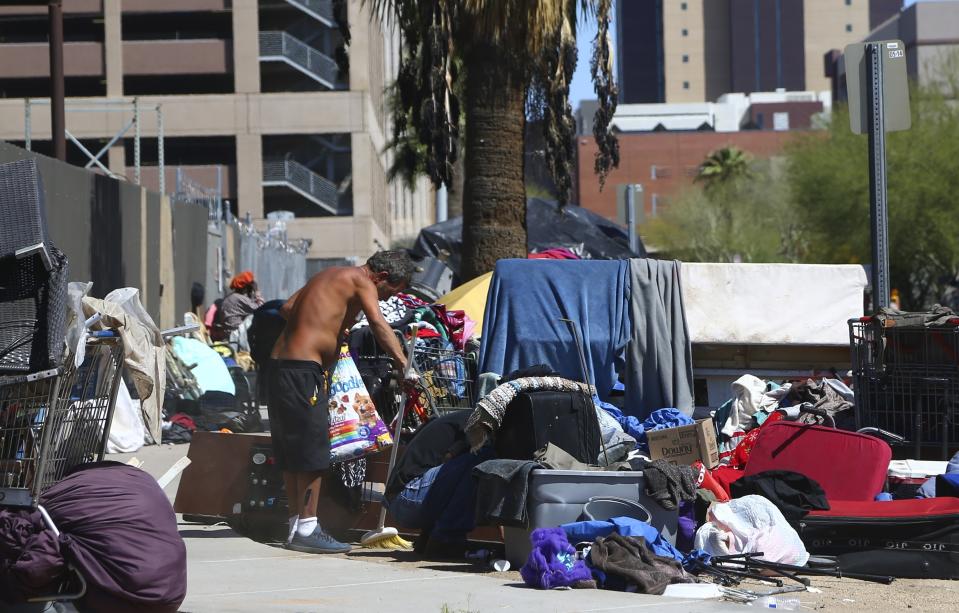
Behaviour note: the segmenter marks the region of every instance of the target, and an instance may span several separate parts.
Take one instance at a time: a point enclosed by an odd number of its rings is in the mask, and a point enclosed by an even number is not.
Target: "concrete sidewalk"
[[[491,611],[542,612],[565,612],[636,611],[654,608],[665,611],[742,611],[741,607],[726,603],[693,601],[596,590],[537,591],[513,580],[499,580],[492,576],[440,570],[442,563],[433,568],[404,568],[399,564],[366,562],[349,557],[330,557],[296,553],[250,541],[233,533],[229,528],[182,526],[181,531],[189,551],[189,592],[182,611],[362,611],[387,610],[391,613],[475,613]]]
[[[190,612],[318,611],[329,612],[386,610],[392,613],[485,613],[489,611],[513,611],[526,613],[583,612],[659,610],[668,611],[744,611],[740,605],[711,601],[695,601],[595,590],[541,591],[528,588],[516,579],[516,573],[508,573],[505,579],[491,573],[462,572],[463,565],[438,563],[428,566],[412,566],[402,557],[359,549],[345,556],[320,556],[298,553],[252,541],[223,526],[207,526],[180,522],[180,531],[188,550],[188,596],[180,610]],[[144,463],[143,469],[158,477],[188,452],[188,445],[175,446],[146,447],[135,453],[111,455],[110,460],[125,461],[134,455]],[[172,501],[178,483],[175,479],[166,490]]]

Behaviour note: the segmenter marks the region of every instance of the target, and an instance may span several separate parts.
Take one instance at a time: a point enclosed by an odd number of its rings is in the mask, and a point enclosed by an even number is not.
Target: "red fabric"
[[[710,472],[711,477],[718,485],[725,494],[728,500],[730,497],[730,484],[744,476],[744,471],[730,466],[719,466]]]
[[[230,283],[230,288],[234,291],[238,291],[252,284],[254,280],[254,276],[252,271],[243,271],[233,278]]]
[[[718,502],[726,502],[730,500],[728,489],[724,489],[720,484],[702,464],[703,463],[697,461],[692,467],[698,472],[700,476],[698,487],[704,489],[713,493]]]
[[[552,259],[575,260],[582,259],[570,250],[565,248],[551,248],[538,253],[531,253],[528,255],[528,259]]]
[[[196,431],[197,427],[193,419],[185,413],[179,412],[181,413],[174,414],[170,419],[171,423],[178,424],[192,432]]]
[[[733,450],[730,465],[736,468],[744,468],[748,461],[749,457],[759,435],[763,428],[784,418],[784,414],[779,411],[775,411],[768,416],[763,425],[748,432]]]
[[[830,500],[830,509],[826,511],[813,511],[807,516],[811,518],[822,517],[880,518],[913,518],[927,516],[950,515],[954,514],[959,516],[959,498],[944,497],[940,498],[897,500],[883,502],[869,501],[856,501]]]
[[[891,457],[891,449],[885,442],[873,437],[822,426],[809,425],[792,422],[776,422],[762,428],[753,448],[744,472],[744,477],[769,470],[786,470],[800,473],[818,482],[831,502],[847,500],[873,501],[876,494],[882,491]]]

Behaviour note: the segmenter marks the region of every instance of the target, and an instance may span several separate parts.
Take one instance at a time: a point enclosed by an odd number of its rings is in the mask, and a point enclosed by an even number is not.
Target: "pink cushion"
[[[882,491],[891,457],[891,449],[887,443],[874,437],[827,427],[788,422],[774,422],[763,427],[752,450],[743,475],[747,476],[770,470],[787,470],[803,474],[819,483],[822,487],[829,501],[873,501],[876,495]]]

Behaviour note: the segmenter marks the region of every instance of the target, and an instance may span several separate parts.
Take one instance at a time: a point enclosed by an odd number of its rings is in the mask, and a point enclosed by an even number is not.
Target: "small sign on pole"
[[[885,132],[908,130],[911,126],[911,118],[907,67],[904,44],[897,40],[849,44],[844,51],[845,72],[851,131],[856,134],[867,134],[871,132],[870,112],[873,105],[873,79],[870,74],[869,55],[866,47],[878,47],[882,49],[881,60],[882,103],[884,114]]]
[[[905,49],[902,41],[894,40],[851,44],[846,47],[844,55],[851,130],[857,134],[869,134],[871,239],[872,243],[872,275],[873,311],[889,306],[890,296],[888,232],[887,176],[885,148],[885,132],[903,130],[911,128],[911,119]]]

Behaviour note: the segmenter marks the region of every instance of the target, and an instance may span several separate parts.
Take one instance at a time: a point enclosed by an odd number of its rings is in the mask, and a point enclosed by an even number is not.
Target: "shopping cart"
[[[923,447],[938,445],[943,459],[948,459],[959,442],[959,324],[959,320],[940,326],[883,327],[870,317],[849,320],[852,368],[856,398],[856,428],[870,427],[905,434],[913,445],[914,459],[920,459]]]
[[[412,365],[420,380],[416,388],[425,399],[429,415],[441,415],[454,410],[473,409],[474,387],[477,360],[475,352],[454,349],[449,342],[439,338],[429,339],[418,338],[414,344]]]
[[[434,417],[456,410],[473,409],[477,359],[475,351],[456,350],[442,338],[417,338],[413,344],[411,365],[416,379],[405,383],[403,389],[406,406],[403,430],[413,431]],[[350,349],[380,415],[385,422],[391,423],[399,412],[396,402],[399,397],[397,386],[397,373],[393,372],[392,360],[377,344],[371,333],[361,329],[352,333],[349,340]],[[415,324],[405,331],[394,330],[401,345],[406,347],[416,328]]]
[[[84,360],[78,369],[74,367],[72,358],[68,357],[63,367],[42,372],[0,378],[0,505],[7,507],[35,508],[43,491],[58,481],[76,465],[103,459],[118,386],[121,380],[123,345],[118,335],[111,331],[91,332],[86,344]]]

